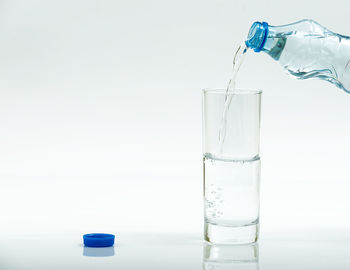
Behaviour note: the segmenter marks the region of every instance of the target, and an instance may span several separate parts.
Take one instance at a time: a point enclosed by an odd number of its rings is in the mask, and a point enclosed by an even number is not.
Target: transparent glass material
[[[205,244],[203,248],[203,270],[224,270],[228,269],[243,270],[259,270],[259,249],[258,244],[242,245],[219,245]]]
[[[257,241],[259,230],[259,202],[260,168],[259,143],[261,91],[245,90],[235,90],[226,95],[226,90],[203,90],[203,173],[204,195],[204,237],[207,242],[222,244],[237,244],[252,243]],[[231,103],[227,107],[226,122],[223,118],[225,106],[225,102],[230,97]],[[226,131],[224,135],[224,140],[220,140],[220,132],[225,129],[221,125],[226,125]]]

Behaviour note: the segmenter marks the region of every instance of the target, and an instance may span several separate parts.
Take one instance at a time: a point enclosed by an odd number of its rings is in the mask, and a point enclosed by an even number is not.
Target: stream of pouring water
[[[231,78],[229,81],[226,91],[225,97],[225,101],[223,113],[220,126],[219,135],[219,142],[218,157],[221,157],[223,152],[223,147],[225,139],[226,133],[227,119],[227,115],[231,102],[231,101],[234,96],[235,89],[236,83],[236,78],[242,64],[246,55],[247,49],[247,45],[243,44],[238,47],[238,48],[234,56],[233,61],[233,69]]]

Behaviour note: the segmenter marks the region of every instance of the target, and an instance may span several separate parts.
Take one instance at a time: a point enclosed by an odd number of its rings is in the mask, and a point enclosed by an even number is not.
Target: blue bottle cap
[[[83,235],[84,245],[88,247],[109,247],[114,245],[115,235],[111,234],[99,233],[90,233],[92,234],[87,234]]]
[[[264,46],[268,35],[268,24],[265,22],[254,22],[249,31],[247,39],[245,42],[247,47],[254,49],[255,52],[260,52]]]

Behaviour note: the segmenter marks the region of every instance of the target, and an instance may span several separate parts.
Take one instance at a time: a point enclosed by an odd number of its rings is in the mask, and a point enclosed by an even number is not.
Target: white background
[[[159,0],[143,1],[86,1],[1,0],[0,7],[0,182],[1,234],[28,234],[70,232],[110,231],[195,232],[202,231],[201,88],[226,87],[230,74],[233,54],[255,20],[266,21],[272,25],[286,24],[305,18],[312,18],[332,30],[350,36],[349,17],[350,2],[345,0],[323,1],[280,1],[276,0],[256,1],[190,1],[186,0],[170,1]],[[261,200],[261,218],[262,238],[270,233],[300,231],[318,237],[332,237],[333,233],[349,234],[350,142],[350,96],[328,83],[320,81],[297,81],[286,76],[278,65],[266,55],[252,53],[246,58],[237,86],[263,90],[261,141],[262,173]]]

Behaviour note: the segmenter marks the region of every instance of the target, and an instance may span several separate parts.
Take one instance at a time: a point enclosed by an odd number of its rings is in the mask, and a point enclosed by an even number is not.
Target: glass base
[[[222,226],[205,222],[204,231],[204,236],[205,240],[211,243],[216,244],[245,244],[257,242],[258,238],[259,230],[259,224],[247,225],[249,226],[234,227]]]

